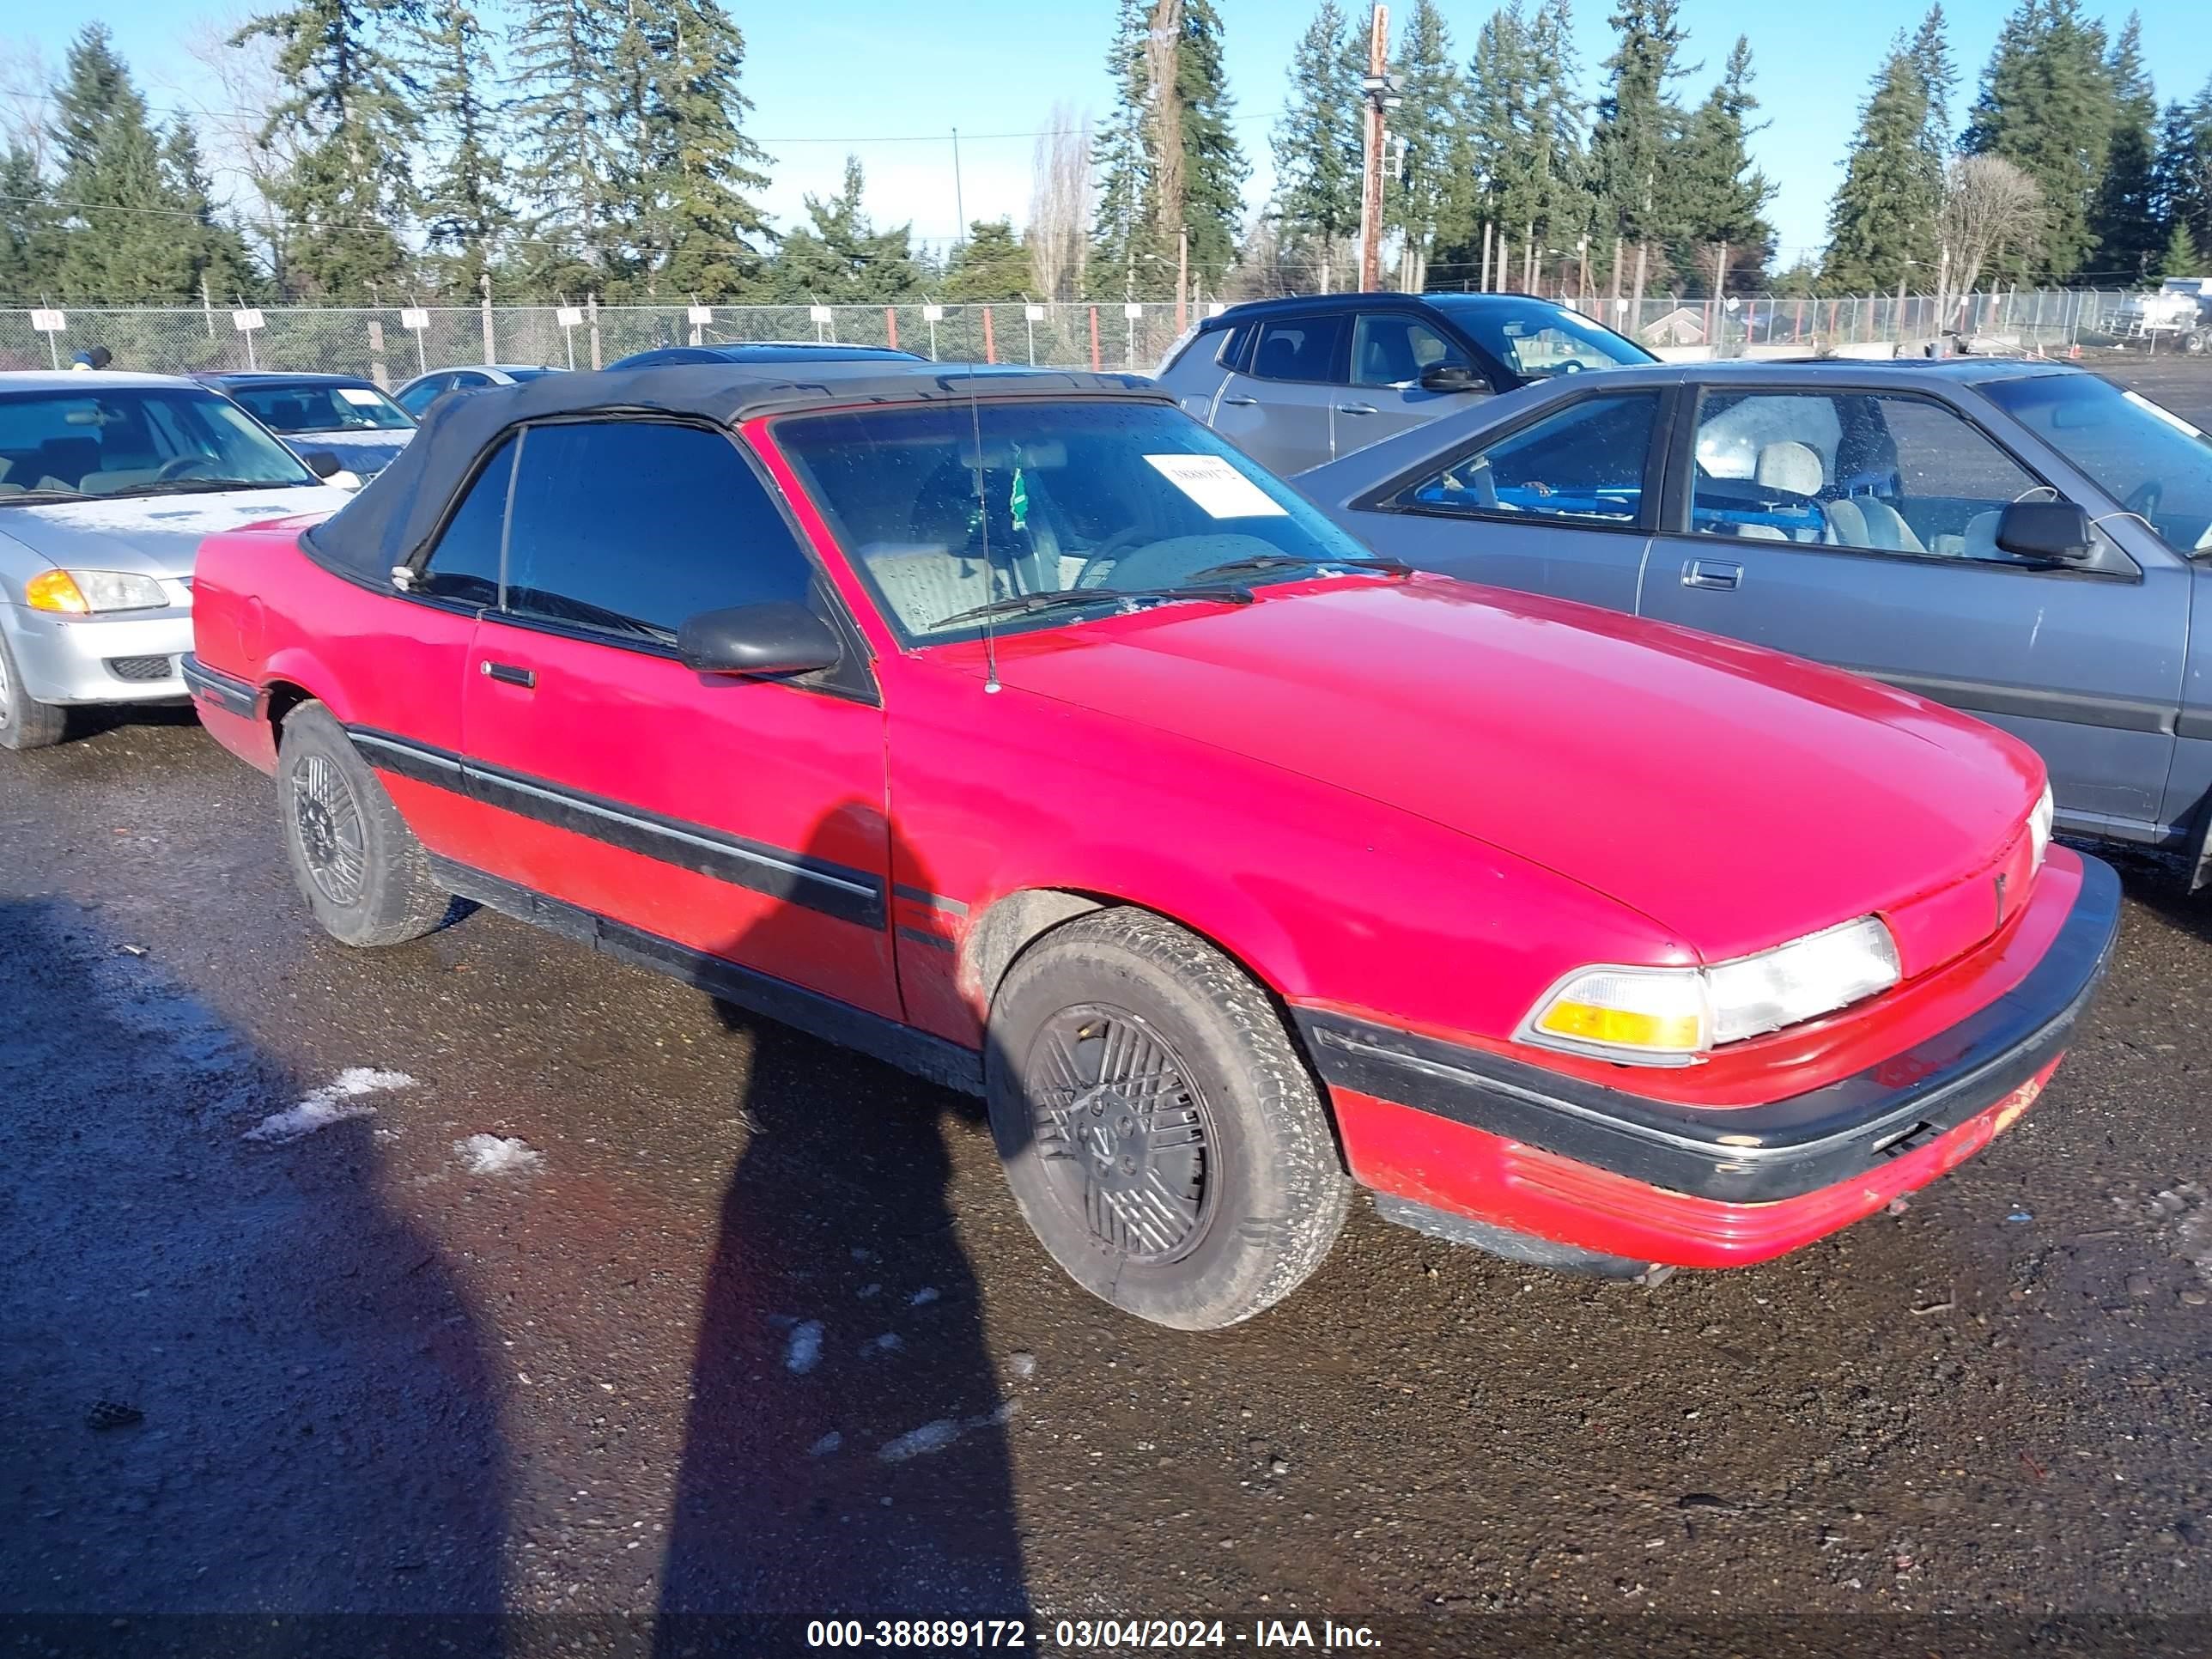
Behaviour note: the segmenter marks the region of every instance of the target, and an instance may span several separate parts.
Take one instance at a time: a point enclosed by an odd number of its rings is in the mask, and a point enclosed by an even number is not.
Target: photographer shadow
[[[750,1052],[732,1106],[749,1133],[722,1199],[697,1333],[685,1443],[663,1576],[657,1650],[666,1654],[755,1650],[763,1614],[793,1638],[808,1618],[1019,1618],[1029,1610],[1006,1430],[1012,1413],[985,1338],[979,1285],[949,1203],[954,1145],[983,1123],[982,1103],[718,1000],[720,1021]],[[774,962],[768,922],[725,953],[740,961]],[[928,888],[927,871],[894,840],[890,866],[900,884]],[[884,938],[855,948],[930,951],[886,927]]]

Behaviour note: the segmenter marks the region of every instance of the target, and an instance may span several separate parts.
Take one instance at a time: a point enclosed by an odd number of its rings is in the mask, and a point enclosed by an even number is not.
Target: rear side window
[[[447,524],[412,591],[465,605],[489,607],[498,605],[502,542],[516,441],[506,439],[477,477]]]
[[[1638,392],[1583,398],[1533,423],[1498,438],[1401,492],[1395,505],[1413,510],[1622,526],[1637,526],[1643,517],[1644,482],[1658,404],[1656,392]]]
[[[1261,324],[1249,374],[1257,378],[1283,380],[1325,382],[1332,380],[1344,325],[1342,315],[1325,315],[1272,321]]]
[[[724,434],[660,421],[574,422],[528,428],[517,461],[507,546],[505,609],[511,614],[664,645],[672,644],[684,621],[702,612],[769,599],[807,603],[813,572],[768,490]]]

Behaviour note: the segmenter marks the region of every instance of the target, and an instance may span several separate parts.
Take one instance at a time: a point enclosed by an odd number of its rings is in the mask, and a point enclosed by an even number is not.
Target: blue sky
[[[1113,0],[968,0],[956,8],[864,3],[762,6],[731,0],[750,45],[744,88],[756,106],[751,128],[776,160],[764,206],[781,222],[799,216],[805,193],[834,191],[848,151],[860,155],[867,175],[869,207],[880,222],[910,221],[919,238],[946,240],[957,230],[951,128],[960,127],[961,188],[969,217],[1026,215],[1033,140],[1025,135],[1048,125],[1055,102],[1103,113],[1109,95],[1103,64]],[[1850,7],[1810,6],[1785,0],[1684,0],[1689,60],[1705,66],[1683,87],[1686,101],[1704,94],[1738,33],[1750,34],[1765,128],[1753,140],[1755,155],[1779,189],[1769,211],[1780,233],[1784,261],[1821,242],[1826,207],[1869,78],[1891,34],[1917,24],[1926,0],[1859,0]],[[170,0],[112,0],[22,12],[0,29],[0,46],[33,46],[57,66],[71,33],[94,17],[107,21],[155,104],[220,102],[183,42],[235,16],[222,3],[203,10]],[[1313,0],[1219,0],[1239,137],[1255,166],[1249,200],[1263,200],[1270,180],[1267,137],[1284,88],[1291,46],[1310,17]],[[2154,0],[2141,8],[2147,56],[2161,100],[2192,94],[2212,74],[2212,36],[2200,4]],[[2010,0],[1959,0],[1948,8],[1966,104]],[[1581,0],[1576,32],[1589,84],[1610,45],[1603,0]],[[1457,52],[1465,57],[1490,6],[1480,0],[1442,0]],[[479,0],[489,20],[500,0]]]

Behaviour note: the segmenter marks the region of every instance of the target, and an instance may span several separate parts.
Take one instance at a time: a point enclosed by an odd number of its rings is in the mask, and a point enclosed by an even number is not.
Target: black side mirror
[[[300,459],[317,477],[326,480],[344,469],[343,463],[336,453],[326,449],[319,449],[302,453]]]
[[[677,647],[680,660],[688,667],[702,672],[756,676],[790,676],[832,667],[841,660],[843,649],[836,633],[810,608],[788,601],[769,601],[703,612],[685,621],[679,629]]]
[[[2094,562],[2096,551],[2094,530],[2087,511],[2077,504],[2062,500],[2011,502],[2002,509],[1995,540],[2000,550],[2024,558],[2057,564],[2081,564]]]
[[[1486,384],[1471,368],[1462,364],[1440,362],[1429,367],[1420,374],[1419,384],[1423,389],[1437,392],[1453,393],[1486,389]]]

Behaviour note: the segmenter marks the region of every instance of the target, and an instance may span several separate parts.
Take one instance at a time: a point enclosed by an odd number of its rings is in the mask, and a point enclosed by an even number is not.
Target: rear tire
[[[67,728],[67,709],[36,700],[28,694],[3,633],[0,635],[0,748],[23,751],[50,746],[60,741]]]
[[[404,943],[432,932],[444,918],[452,899],[434,881],[427,855],[378,779],[324,705],[311,701],[291,710],[282,726],[276,776],[279,812],[288,858],[297,884],[319,924],[335,939],[349,945],[368,949]]]
[[[1132,1315],[1177,1329],[1215,1329],[1246,1320],[1288,1295],[1321,1264],[1343,1224],[1351,1192],[1317,1090],[1268,994],[1218,949],[1160,917],[1143,910],[1115,908],[1058,927],[1018,957],[997,992],[990,1018],[986,1080],[994,1136],[1022,1213],[1054,1261],[1086,1290]]]

